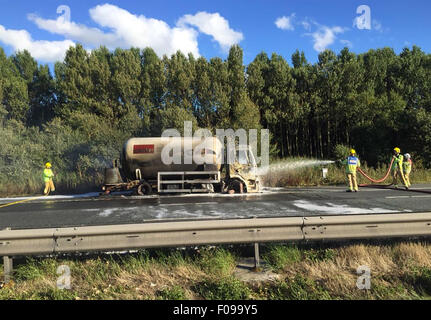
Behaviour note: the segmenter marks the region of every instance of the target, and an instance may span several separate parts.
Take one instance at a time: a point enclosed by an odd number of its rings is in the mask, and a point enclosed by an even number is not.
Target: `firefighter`
[[[343,161],[343,163],[346,167],[346,173],[349,185],[349,190],[348,188],[347,192],[358,192],[359,190],[357,182],[357,168],[360,167],[360,161],[356,155],[356,150],[352,149],[351,148],[349,157]]]
[[[410,179],[409,179],[412,168],[412,164],[411,155],[408,153],[407,152],[404,156],[405,161],[403,163],[403,171],[406,184],[406,188],[407,190],[410,186],[411,187]]]
[[[45,184],[44,195],[48,195],[50,192],[54,192],[55,191],[55,187],[53,181],[53,179],[54,175],[52,171],[52,166],[50,162],[46,163],[45,168],[43,172],[43,177]]]
[[[403,166],[404,158],[401,152],[400,148],[396,147],[395,149],[394,147],[393,164],[391,170],[392,170],[393,182],[394,187],[398,189],[398,175],[399,177],[400,175],[404,185],[408,190],[408,187],[403,174]]]

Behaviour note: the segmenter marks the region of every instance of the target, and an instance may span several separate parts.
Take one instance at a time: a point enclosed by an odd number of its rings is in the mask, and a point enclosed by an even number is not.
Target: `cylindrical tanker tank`
[[[123,171],[127,178],[132,180],[137,179],[136,174],[138,168],[144,180],[156,180],[159,172],[198,171],[220,171],[223,157],[223,145],[217,137],[201,138],[196,138],[172,137],[166,138],[156,137],[154,138],[130,138],[124,145],[121,160]],[[175,159],[174,163],[168,164],[166,163]],[[192,161],[185,161],[188,159]]]

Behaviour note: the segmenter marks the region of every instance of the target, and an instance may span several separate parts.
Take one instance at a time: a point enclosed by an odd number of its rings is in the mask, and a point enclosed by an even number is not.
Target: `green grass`
[[[178,286],[173,286],[175,287],[163,289],[157,293],[159,299],[164,300],[183,300],[187,299],[187,296],[183,288],[182,288]]]
[[[292,265],[297,262],[302,261],[308,261],[313,262],[330,260],[334,258],[336,254],[336,250],[329,248],[314,248],[302,249],[295,245],[269,245],[266,249],[262,255],[262,259],[274,270],[281,270],[288,266]]]
[[[423,296],[427,298],[431,296],[431,269],[426,267],[420,267],[418,268],[412,268],[412,271],[403,275],[403,280],[413,286],[416,292],[420,293]]]
[[[335,256],[336,254],[336,250],[329,248],[320,248],[316,249],[312,248],[311,249],[305,250],[303,252],[303,256],[304,260],[308,260],[313,262],[322,261],[332,260]]]
[[[290,264],[300,261],[302,254],[299,248],[295,246],[287,246],[273,245],[268,248],[266,252],[262,254],[262,259],[270,266],[275,270],[279,270]]]
[[[245,300],[250,299],[251,289],[247,287],[244,283],[237,279],[233,277],[226,278],[206,280],[196,284],[192,288],[193,291],[203,298],[207,300]]]
[[[297,275],[292,279],[288,279],[282,282],[279,282],[267,289],[267,295],[269,299],[274,300],[330,300],[331,296],[327,290],[321,285],[314,280],[304,277],[301,275]]]
[[[197,263],[206,273],[211,274],[222,277],[227,276],[232,273],[236,265],[236,259],[232,253],[224,249],[219,249],[215,250],[201,250]]]

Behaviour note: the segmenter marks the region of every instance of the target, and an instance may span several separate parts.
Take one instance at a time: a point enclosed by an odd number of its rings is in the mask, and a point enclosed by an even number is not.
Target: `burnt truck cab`
[[[202,140],[194,138],[173,138],[168,142],[162,138],[132,138],[125,143],[119,160],[114,160],[112,168],[105,168],[105,180],[102,189],[106,194],[116,191],[133,190],[140,195],[156,193],[205,193],[222,192],[237,193],[260,192],[260,182],[257,173],[257,167],[255,159],[250,147],[236,147],[236,160],[231,164],[227,164],[226,157],[222,162],[223,146],[218,138],[209,138],[207,143],[202,148]],[[171,157],[177,155],[183,160],[188,153],[199,153],[203,162],[196,163],[194,159],[191,163],[171,164],[165,164],[162,160],[163,151],[169,142],[173,146]],[[186,144],[190,148],[185,148]]]
[[[227,187],[224,191],[232,193],[233,190],[236,193],[251,193],[260,192],[260,181],[259,177],[257,173],[257,164],[255,158],[251,149],[249,146],[242,146],[236,147],[236,161],[231,164],[226,164],[226,169],[225,182]]]

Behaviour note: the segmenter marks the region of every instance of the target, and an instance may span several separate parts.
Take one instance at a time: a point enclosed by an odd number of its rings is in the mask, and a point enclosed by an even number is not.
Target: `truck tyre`
[[[231,193],[236,193],[240,194],[244,192],[244,189],[243,184],[241,181],[234,179],[229,182],[228,192]]]
[[[138,195],[151,195],[152,193],[152,189],[151,185],[146,182],[143,183],[138,186],[138,187],[137,191]]]

